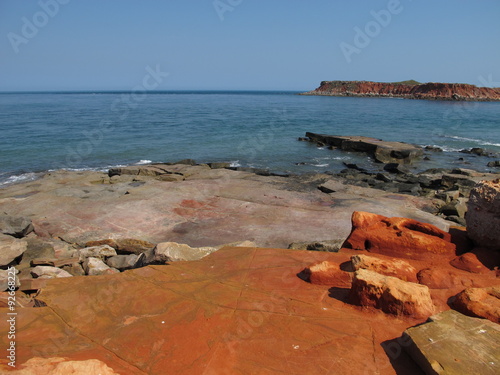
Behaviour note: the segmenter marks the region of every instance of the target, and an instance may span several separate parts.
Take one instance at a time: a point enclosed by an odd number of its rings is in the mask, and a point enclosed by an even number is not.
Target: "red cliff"
[[[478,87],[474,85],[467,84],[445,83],[428,83],[420,84],[414,81],[408,81],[397,83],[388,83],[364,81],[323,81],[317,89],[303,94],[306,95],[348,96],[369,97],[398,97],[412,99],[446,100],[469,101],[500,101],[500,88],[496,88]]]

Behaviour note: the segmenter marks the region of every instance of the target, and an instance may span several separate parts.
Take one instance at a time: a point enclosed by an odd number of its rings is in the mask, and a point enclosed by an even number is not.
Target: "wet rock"
[[[467,211],[467,201],[469,201],[465,198],[458,198],[456,199],[451,201],[445,205],[440,208],[440,213],[441,213],[447,216],[457,216],[461,218],[465,218],[465,215]]]
[[[311,140],[307,137],[298,137],[298,139],[296,140],[301,141],[308,142]]]
[[[439,147],[433,146],[428,145],[427,147],[426,145],[424,149],[428,151],[437,152],[443,152],[443,149]]]
[[[5,270],[0,270],[0,292],[2,292],[8,289],[13,286],[17,289],[20,285],[19,277],[17,275],[18,271],[14,269],[13,271]],[[14,278],[12,278],[12,275],[14,275]]]
[[[476,148],[467,149],[463,149],[459,151],[462,153],[471,154],[479,156],[488,156],[491,154],[482,148],[480,148],[474,147]]]
[[[408,329],[404,332],[402,341],[404,350],[410,355],[426,374],[470,374],[493,375],[500,373],[500,350],[498,344],[500,340],[500,326],[483,319],[471,318],[452,310],[448,310],[429,318],[428,322]]]
[[[390,173],[407,174],[410,172],[408,168],[405,166],[401,164],[397,163],[389,163],[384,165],[384,170],[390,172]]]
[[[18,238],[24,237],[30,233],[34,230],[31,220],[25,217],[11,216],[4,214],[0,215],[0,233]]]
[[[408,263],[399,259],[380,259],[366,255],[357,255],[351,257],[351,262],[355,271],[360,269],[364,269],[376,272],[382,275],[396,277],[402,280],[416,283],[418,282],[416,269]]]
[[[304,269],[298,276],[312,284],[321,285],[327,285],[332,287],[345,288],[349,288],[351,285],[352,274],[341,269],[339,264],[326,260],[313,263]]]
[[[98,258],[102,260],[108,257],[115,256],[117,255],[116,250],[111,247],[107,245],[103,245],[97,246],[88,247],[81,249],[77,251],[77,255],[82,263],[85,259],[91,257]]]
[[[97,246],[107,245],[115,249],[118,254],[135,254],[137,255],[146,251],[154,248],[156,245],[150,242],[138,239],[128,238],[119,238],[117,239],[109,239],[94,241],[90,241],[85,244],[86,247],[90,247]]]
[[[449,233],[443,231],[432,225],[405,218],[388,218],[383,216],[365,212],[355,211],[352,216],[352,231],[343,246],[349,248],[357,250],[363,250],[399,258],[419,259],[428,260],[434,257],[442,257],[452,259],[455,255],[456,246],[451,241],[451,237]]]
[[[377,173],[376,175],[376,179],[386,183],[388,182],[392,182],[392,179],[386,174],[381,173]]]
[[[500,179],[490,181],[481,181],[472,189],[468,203],[468,211],[466,219],[469,237],[480,247],[500,250]]]
[[[463,254],[450,261],[450,263],[453,267],[473,273],[477,273],[486,274],[491,271],[482,263],[481,263],[477,257],[477,255],[471,252],[467,253]]]
[[[288,249],[302,250],[319,251],[334,252],[338,252],[342,245],[344,241],[343,239],[339,239],[335,240],[330,240],[311,242],[297,242],[291,243],[288,247]]]
[[[106,264],[110,267],[117,269],[121,271],[136,268],[142,265],[142,259],[144,256],[144,254],[139,255],[132,254],[128,255],[121,255],[113,256],[106,260]]]
[[[500,323],[500,286],[495,287],[479,288],[468,288],[459,293],[452,302],[452,307],[464,314],[470,316],[478,317],[487,319],[495,323]]]
[[[434,312],[434,308],[428,287],[419,284],[403,281],[395,277],[387,276],[368,270],[362,269],[355,272],[352,284],[350,295],[351,301],[358,305],[378,308],[387,313],[397,315],[405,315],[410,316],[416,319],[427,318]]]
[[[211,162],[213,163],[208,163],[208,166],[212,169],[223,169],[231,167],[231,163],[225,162]]]
[[[9,265],[26,251],[28,246],[27,241],[21,239],[17,239],[11,236],[5,235],[0,235],[0,266],[5,266]]]
[[[85,274],[90,276],[108,274],[118,273],[119,271],[110,267],[104,263],[101,259],[92,257],[87,257],[83,263],[83,267]]]
[[[500,160],[495,160],[497,161],[492,161],[488,163],[487,164],[488,167],[493,167],[497,168],[500,167]]]
[[[34,267],[31,271],[31,275],[35,278],[60,278],[71,277],[73,276],[69,273],[61,269],[56,267],[46,266],[36,266],[38,267]]]

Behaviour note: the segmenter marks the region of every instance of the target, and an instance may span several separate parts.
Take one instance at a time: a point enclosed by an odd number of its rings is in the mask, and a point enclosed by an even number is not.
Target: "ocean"
[[[485,164],[496,159],[460,153],[461,149],[479,147],[494,152],[500,152],[500,102],[457,102],[414,100],[390,98],[369,98],[301,96],[294,92],[185,91],[181,92],[150,92],[146,94],[133,94],[126,92],[18,93],[0,93],[0,186],[32,179],[49,170],[105,170],[113,166],[174,161],[187,158],[195,159],[198,163],[222,161],[231,162],[233,166],[265,168],[278,173],[338,172],[344,168],[344,163],[354,163],[369,170],[380,170],[381,166],[365,155],[321,148],[311,143],[296,141],[308,131],[336,135],[365,135],[391,141],[401,141],[425,146],[430,145],[442,148],[444,152],[427,152],[429,160],[422,160],[411,166],[415,172],[438,167],[450,168],[459,167],[492,172]]]

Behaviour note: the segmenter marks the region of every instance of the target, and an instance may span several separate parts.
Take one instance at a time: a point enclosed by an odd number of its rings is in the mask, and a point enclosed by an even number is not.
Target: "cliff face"
[[[317,89],[303,94],[306,95],[350,96],[371,97],[398,97],[414,99],[481,101],[500,101],[500,88],[494,88],[478,87],[474,85],[466,84],[440,83],[411,84],[387,83],[364,81],[323,81]]]

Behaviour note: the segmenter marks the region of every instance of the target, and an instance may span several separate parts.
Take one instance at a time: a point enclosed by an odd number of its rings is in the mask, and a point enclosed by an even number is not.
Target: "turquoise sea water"
[[[463,154],[457,151],[465,148],[480,147],[500,153],[500,102],[455,102],[376,98],[355,98],[312,96],[300,96],[290,92],[155,92],[142,96],[134,96],[129,93],[97,93],[0,93],[0,185],[34,178],[38,172],[56,169],[105,169],[111,166],[141,163],[174,161],[190,157],[198,162],[229,161],[234,165],[267,168],[276,172],[303,173],[308,172],[341,171],[344,162],[353,163],[372,169],[381,168],[364,155],[320,148],[310,143],[296,141],[308,131],[340,135],[366,135],[388,140],[438,146],[444,149],[444,153],[428,153],[431,160],[415,163],[415,171],[436,167],[460,167],[487,170],[486,163],[494,159]]]

